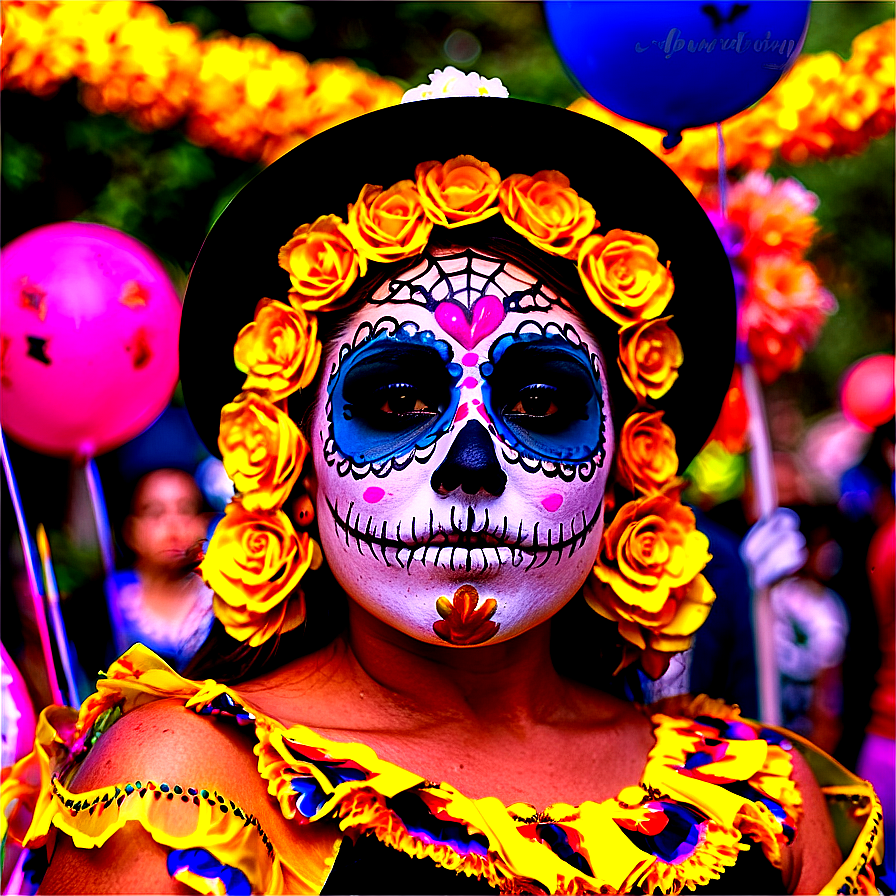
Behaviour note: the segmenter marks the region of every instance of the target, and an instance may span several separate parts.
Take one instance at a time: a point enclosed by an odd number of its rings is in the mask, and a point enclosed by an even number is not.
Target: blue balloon
[[[545,0],[546,18],[556,49],[581,88],[603,106],[624,117],[667,131],[663,143],[668,149],[680,142],[682,129],[723,121],[761,99],[793,64],[801,51],[808,25],[810,0],[760,0],[756,2],[701,2],[697,0]]]

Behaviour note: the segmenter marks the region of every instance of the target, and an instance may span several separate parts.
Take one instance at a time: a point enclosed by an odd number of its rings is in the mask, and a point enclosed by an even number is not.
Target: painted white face
[[[312,451],[319,484],[316,505],[324,551],[333,572],[350,597],[380,619],[418,640],[460,646],[495,643],[521,633],[555,614],[580,587],[592,566],[601,537],[603,500],[614,442],[603,357],[577,312],[535,276],[511,262],[470,249],[441,250],[384,284],[347,322],[343,337],[332,343],[324,359],[325,372],[313,425]]]

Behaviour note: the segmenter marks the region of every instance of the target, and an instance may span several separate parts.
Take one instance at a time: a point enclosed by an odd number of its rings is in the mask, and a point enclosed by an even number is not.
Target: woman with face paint
[[[322,133],[275,163],[235,198],[211,232],[193,271],[183,314],[184,392],[198,430],[220,453],[238,492],[209,543],[201,572],[215,593],[215,629],[184,678],[139,646],[115,663],[76,719],[58,709],[47,716],[35,753],[17,766],[4,791],[21,804],[10,816],[11,832],[32,847],[56,838],[44,892],[477,893],[871,892],[880,811],[873,791],[797,738],[741,718],[737,709],[702,697],[646,708],[628,700],[620,683],[637,661],[654,677],[688,641],[714,600],[701,571],[709,557],[675,475],[707,438],[731,374],[735,313],[728,259],[696,201],[661,161],[620,133],[564,110],[496,98],[450,98],[375,112]],[[836,841],[817,775],[853,833]],[[49,781],[29,803],[27,780]]]

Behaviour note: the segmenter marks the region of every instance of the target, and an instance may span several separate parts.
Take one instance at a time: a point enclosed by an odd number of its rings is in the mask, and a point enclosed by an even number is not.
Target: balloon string
[[[110,525],[102,486],[95,461],[92,457],[87,457],[84,462],[85,477],[92,508],[97,536],[105,575],[110,576],[114,570],[114,552]]]
[[[6,448],[5,437],[0,429],[0,454],[5,476],[14,510],[23,551],[23,555],[39,638],[45,662],[52,703],[64,705],[64,701],[57,676],[42,593],[38,583],[37,565],[27,528],[18,487]]]
[[[69,644],[61,611],[57,583],[50,553],[49,542],[44,528],[41,523],[37,528],[36,539],[44,575],[45,588],[50,617],[61,662],[69,693],[69,706],[78,709],[80,704],[69,648]]]
[[[717,132],[718,158],[717,166],[718,168],[718,186],[720,211],[723,219],[727,219],[728,200],[727,193],[728,186],[727,183],[728,177],[727,172],[726,149],[723,135],[721,121],[716,124]]]
[[[94,458],[88,456],[84,461],[84,473],[93,512],[96,531],[105,575],[107,580],[106,591],[107,608],[113,633],[113,637],[116,653],[121,655],[129,645],[125,643],[125,628],[123,616],[117,594],[117,589],[111,586],[110,580],[114,570],[114,552],[110,525],[101,481]]]

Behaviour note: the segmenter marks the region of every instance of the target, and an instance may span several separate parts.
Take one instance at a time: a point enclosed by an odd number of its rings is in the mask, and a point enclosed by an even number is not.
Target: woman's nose
[[[434,491],[444,495],[460,487],[464,493],[472,495],[482,490],[494,496],[502,495],[508,480],[498,461],[491,436],[483,425],[475,420],[470,420],[460,431],[445,458],[431,477],[431,485]]]

